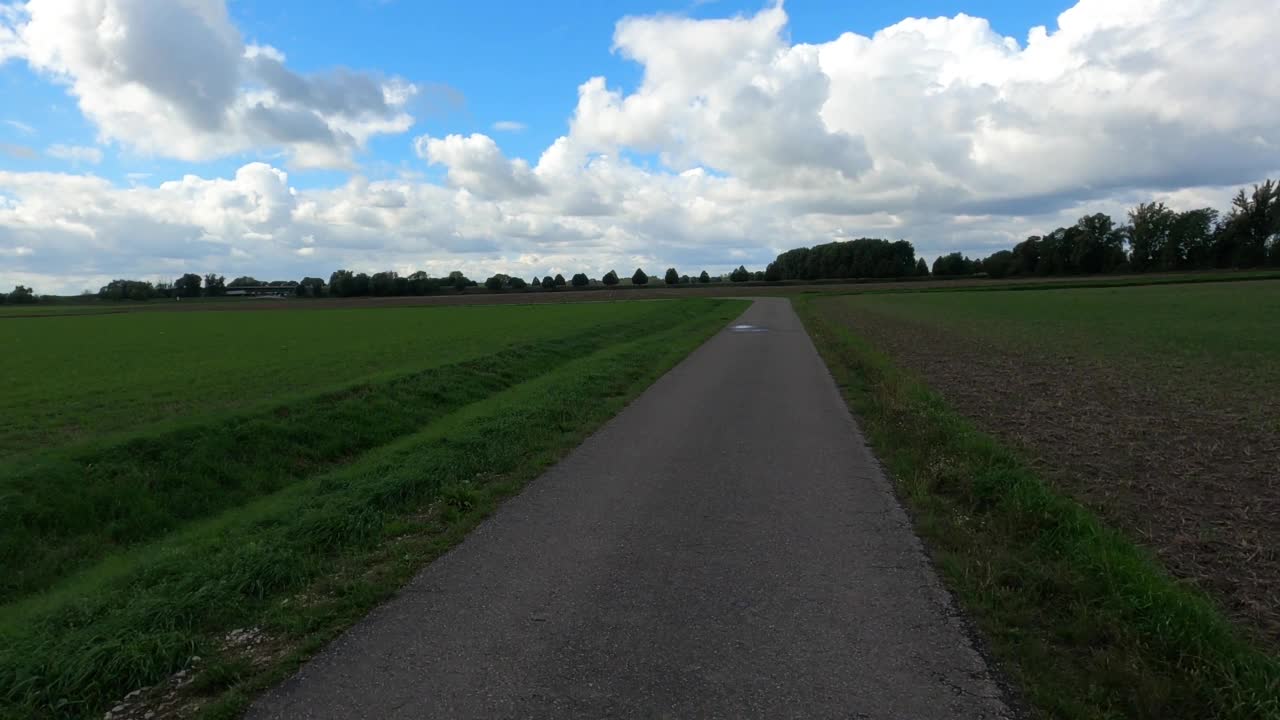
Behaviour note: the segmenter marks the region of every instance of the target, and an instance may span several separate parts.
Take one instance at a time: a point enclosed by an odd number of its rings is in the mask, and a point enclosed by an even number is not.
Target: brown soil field
[[[1158,367],[1144,376],[1052,348],[1029,349],[928,324],[887,318],[832,302],[828,310],[898,365],[912,371],[980,429],[1021,451],[1044,477],[1156,553],[1173,575],[1206,591],[1233,618],[1266,646],[1280,651],[1280,407],[1265,404],[1261,417],[1256,389],[1211,383],[1190,393],[1164,381]]]

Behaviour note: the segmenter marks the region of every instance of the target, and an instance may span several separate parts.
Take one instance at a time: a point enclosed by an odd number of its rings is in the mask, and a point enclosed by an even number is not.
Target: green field
[[[240,707],[248,691],[268,681],[379,601],[476,521],[746,307],[737,301],[679,300],[658,302],[400,309],[145,313],[0,321],[0,337],[24,351],[0,359],[0,376],[18,392],[4,394],[0,503],[0,717],[97,717],[125,694],[201,662],[199,694],[213,717]],[[227,631],[258,627],[273,652],[246,655],[220,641]]]
[[[1107,288],[1045,289],[1019,294],[993,291],[878,295],[862,295],[846,300],[851,308],[900,321],[933,324],[956,332],[1025,347],[1054,347],[1053,353],[1073,352],[1120,363],[1145,363],[1150,357],[1187,372],[1186,380],[1212,373],[1216,385],[1227,372],[1233,382],[1257,381],[1280,386],[1280,333],[1276,333],[1276,320],[1280,315],[1280,282],[1165,285]]]
[[[192,418],[282,404],[299,397],[369,379],[423,370],[490,354],[499,350],[550,341],[653,316],[655,310],[640,303],[589,304],[576,305],[386,309],[240,312],[156,312],[0,321],[0,344],[23,350],[0,357],[0,376],[10,389],[0,401],[3,417],[22,419],[0,427],[0,459],[71,442],[90,440],[158,426],[178,426]]]
[[[1276,460],[1280,453],[1280,340],[1280,282],[1222,284],[813,296],[798,302],[807,326],[899,487],[944,576],[1040,718],[1280,718],[1280,562]]]

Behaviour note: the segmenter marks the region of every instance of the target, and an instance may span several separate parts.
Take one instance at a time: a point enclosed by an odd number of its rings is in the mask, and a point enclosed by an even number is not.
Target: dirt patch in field
[[[1173,574],[1202,588],[1218,600],[1225,611],[1273,650],[1280,650],[1280,427],[1276,417],[1258,413],[1257,389],[1214,387],[1215,402],[1204,402],[1180,392],[1159,367],[1142,368],[1136,358],[1123,368],[1049,349],[1036,350],[949,331],[927,323],[890,319],[834,302],[827,309],[898,364],[913,371],[981,429],[1021,449],[1045,477],[1158,554]]]

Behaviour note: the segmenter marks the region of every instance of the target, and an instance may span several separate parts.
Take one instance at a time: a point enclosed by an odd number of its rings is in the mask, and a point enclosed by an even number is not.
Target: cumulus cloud
[[[101,139],[116,140],[140,152],[193,161],[205,160],[257,148],[285,148],[295,166],[336,167],[350,165],[355,152],[374,134],[405,132],[414,122],[404,108],[417,87],[403,80],[344,70],[305,76],[287,68],[284,55],[271,47],[247,46],[226,13],[225,0],[167,0],[159,3],[134,0],[31,0],[0,13],[0,61],[7,56],[24,59],[30,67],[65,83],[85,116],[97,126]]]
[[[480,134],[468,136],[450,135],[442,139],[423,135],[414,141],[414,148],[417,155],[430,163],[447,166],[449,184],[483,196],[501,198],[537,195],[545,190],[524,159],[507,160],[491,137]]]
[[[783,248],[866,235],[909,239],[928,257],[955,250],[983,254],[1099,210],[1121,217],[1126,207],[1155,198],[1183,208],[1208,202],[1223,208],[1234,188],[1280,171],[1280,86],[1267,80],[1278,51],[1269,30],[1280,25],[1280,5],[1249,0],[1081,0],[1049,28],[1034,28],[1025,39],[1002,37],[981,17],[907,19],[868,36],[848,32],[816,44],[792,43],[781,5],[740,17],[705,21],[676,16],[634,17],[618,22],[613,49],[642,68],[640,83],[628,90],[598,76],[581,83],[567,130],[532,162],[508,156],[484,133],[417,137],[411,149],[426,164],[443,168],[443,183],[416,178],[371,182],[357,176],[338,188],[294,190],[283,170],[266,164],[248,164],[230,178],[185,178],[152,188],[122,188],[86,175],[0,173],[0,246],[14,275],[85,278],[117,272],[171,273],[188,266],[289,276],[351,268],[539,274],[628,268],[761,266]],[[181,27],[208,26],[202,51],[236,58],[237,76],[228,84],[220,73],[139,71],[100,22],[85,45],[48,39],[32,44],[37,1],[23,10],[23,58],[73,83],[144,93],[144,108],[168,110],[134,118],[124,101],[76,88],[86,114],[115,139],[135,122],[137,133],[187,131],[190,151],[266,143],[338,161],[375,132],[391,132],[413,86],[364,74],[297,75],[271,47],[243,47],[220,3],[185,0],[164,19]],[[89,7],[133,17],[123,3],[101,0]]]
[[[522,122],[509,120],[504,120],[493,123],[492,129],[499,132],[520,132],[526,129],[526,125]]]

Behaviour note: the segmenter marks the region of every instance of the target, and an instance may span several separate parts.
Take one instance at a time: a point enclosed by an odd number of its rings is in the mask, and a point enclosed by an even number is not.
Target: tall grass
[[[662,330],[613,343],[460,408],[346,466],[294,482],[275,493],[186,526],[160,540],[111,557],[48,590],[0,608],[0,718],[84,718],[97,716],[116,699],[188,665],[193,654],[213,661],[203,687],[218,693],[212,706],[220,716],[234,714],[246,702],[251,690],[278,676],[299,656],[359,617],[512,492],[610,416],[668,368],[742,310],[743,303],[707,302]],[[251,666],[227,655],[218,639],[230,628],[260,626],[277,642],[296,651],[262,666]]]
[[[1016,455],[976,429],[912,376],[898,369],[839,322],[824,315],[823,299],[803,298],[796,302],[803,320],[913,512],[917,528],[926,539],[945,578],[1041,718],[1259,719],[1280,717],[1280,662],[1250,645],[1203,595],[1174,581],[1149,554],[1103,524],[1085,508],[1052,490]]]
[[[238,505],[345,462],[370,449],[391,442],[456,409],[615,342],[644,335],[706,311],[695,304],[673,304],[662,313],[499,352],[495,354],[372,383],[362,383],[251,414],[191,423],[180,429],[67,450],[61,449],[0,472],[0,528],[0,602],[46,586],[52,581],[112,551],[159,536],[183,524]]]

